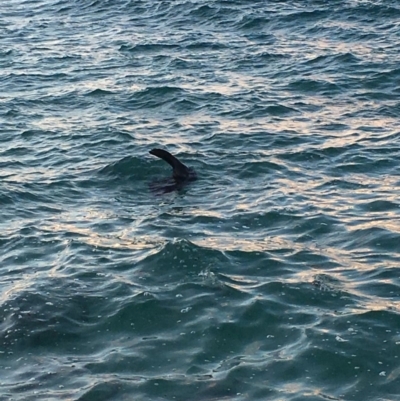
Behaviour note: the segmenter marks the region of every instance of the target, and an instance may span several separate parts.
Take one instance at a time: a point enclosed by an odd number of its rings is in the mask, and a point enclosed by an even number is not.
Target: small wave
[[[114,92],[107,90],[97,88],[85,94],[85,96],[101,97],[102,96],[113,95],[114,93]]]
[[[244,30],[249,31],[259,30],[267,27],[270,21],[271,20],[267,17],[260,17],[253,15],[245,15],[238,24],[237,24],[239,28]]]
[[[378,252],[395,252],[397,251],[400,238],[400,233],[390,231],[390,230],[379,227],[380,223],[378,220],[374,227],[363,229],[353,229],[346,237],[344,242],[346,249],[369,249]]]
[[[252,69],[266,69],[271,70],[273,65],[279,65],[284,59],[288,58],[288,55],[275,52],[262,52],[260,53],[250,54],[243,57],[236,61],[237,67],[246,69],[248,68]]]
[[[275,116],[279,116],[296,114],[300,114],[299,110],[296,109],[291,107],[286,106],[279,104],[275,105],[271,105],[266,108],[267,113]]]
[[[388,89],[398,88],[400,84],[398,84],[400,76],[400,68],[396,68],[383,72],[378,72],[371,74],[363,80],[363,87],[376,90],[377,89],[383,90]]]
[[[153,87],[149,87],[143,90],[139,91],[132,95],[130,97],[128,101],[129,103],[144,107],[155,107],[161,105],[166,102],[171,101],[178,99],[185,94],[185,90],[181,88],[177,87],[161,86],[155,86]]]
[[[149,53],[154,54],[167,53],[172,52],[178,49],[180,47],[177,45],[172,45],[167,43],[161,44],[158,43],[154,44],[148,43],[150,44],[133,44],[135,45],[127,44],[122,44],[119,49],[122,52],[134,53],[143,54]]]
[[[147,166],[147,164],[144,160],[133,156],[127,156],[123,158],[104,167],[100,169],[99,174],[107,176],[112,177],[118,176],[128,178],[134,176],[138,179],[140,179],[140,177],[144,177],[143,172],[145,163]]]
[[[327,81],[323,80],[307,79],[303,78],[304,79],[299,79],[294,81],[289,84],[288,89],[298,92],[313,93],[329,94],[331,96],[338,93],[341,93],[342,91],[339,85],[332,82]]]
[[[188,15],[196,18],[207,19],[215,17],[217,17],[219,12],[219,8],[215,7],[212,7],[208,5],[201,5],[201,6],[192,10],[188,13]]]
[[[226,45],[222,43],[209,41],[195,41],[190,43],[185,46],[186,49],[192,51],[206,50],[217,51],[222,50],[227,48],[227,45]]]
[[[329,15],[329,11],[328,10],[318,9],[313,9],[315,10],[305,11],[297,11],[291,12],[281,17],[280,20],[282,22],[292,22],[298,24],[301,22],[309,22],[318,21]]]
[[[304,62],[304,65],[310,65],[314,68],[317,66],[329,70],[335,71],[339,65],[342,68],[349,66],[350,67],[354,67],[360,63],[362,59],[349,52],[345,52],[347,53],[343,53],[332,55],[320,55],[313,58]]]
[[[354,156],[350,157],[348,161],[338,163],[334,166],[332,166],[332,172],[349,173],[362,173],[366,171],[376,174],[383,171],[384,172],[389,169],[396,168],[398,165],[396,159],[390,158],[374,158],[371,156],[364,156]]]
[[[358,204],[357,206],[369,212],[385,212],[394,211],[392,210],[398,211],[400,206],[400,204],[391,201],[383,200],[373,200],[375,201],[367,202],[362,204]]]

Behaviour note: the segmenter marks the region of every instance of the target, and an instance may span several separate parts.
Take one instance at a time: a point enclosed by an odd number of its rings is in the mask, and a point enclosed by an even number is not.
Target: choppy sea
[[[189,401],[273,401],[400,400],[400,2],[388,0],[279,1],[219,0],[1,0],[0,21],[0,400],[124,401],[128,400]],[[172,192],[151,190],[173,174],[168,164],[148,153],[153,148],[164,148],[197,171],[198,179]]]

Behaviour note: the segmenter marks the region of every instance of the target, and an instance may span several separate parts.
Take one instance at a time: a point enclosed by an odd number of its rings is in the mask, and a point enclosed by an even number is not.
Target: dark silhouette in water
[[[154,183],[150,188],[158,192],[162,192],[166,193],[181,189],[187,182],[193,181],[197,179],[196,173],[194,169],[186,166],[175,157],[168,152],[162,149],[152,149],[149,153],[164,160],[172,167],[173,171],[173,179],[166,182],[162,182]]]

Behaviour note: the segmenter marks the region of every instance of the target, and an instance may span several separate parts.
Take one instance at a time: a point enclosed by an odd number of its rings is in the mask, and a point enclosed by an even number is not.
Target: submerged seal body
[[[185,165],[181,162],[174,156],[167,151],[162,149],[155,148],[148,152],[151,154],[162,159],[166,162],[172,167],[173,171],[173,183],[169,182],[166,186],[160,188],[165,192],[169,192],[180,189],[188,182],[193,181],[197,179],[197,175],[194,169]]]

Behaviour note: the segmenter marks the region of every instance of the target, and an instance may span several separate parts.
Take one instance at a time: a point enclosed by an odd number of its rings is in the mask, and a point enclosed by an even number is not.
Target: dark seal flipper
[[[164,150],[160,149],[152,149],[149,153],[162,159],[168,163],[173,169],[173,176],[176,181],[184,181],[189,179],[194,173],[186,166],[182,163],[175,157],[168,152]]]

